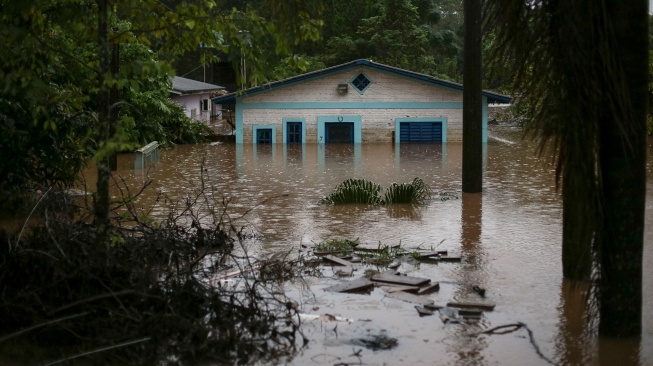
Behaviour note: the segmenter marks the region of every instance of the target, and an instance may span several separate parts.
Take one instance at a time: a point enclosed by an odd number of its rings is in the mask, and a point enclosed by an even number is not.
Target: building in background
[[[462,141],[462,115],[463,85],[456,83],[366,60],[357,60],[348,63],[301,75],[213,98],[213,103],[231,105],[235,112],[235,143],[273,144],[393,142],[397,143]],[[488,104],[510,103],[511,97],[483,90],[483,141],[487,142]]]

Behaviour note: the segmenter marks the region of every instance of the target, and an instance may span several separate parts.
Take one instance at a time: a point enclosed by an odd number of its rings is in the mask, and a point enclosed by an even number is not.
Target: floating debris
[[[386,273],[375,274],[371,279],[373,281],[380,282],[384,282],[403,285],[414,286],[420,286],[424,284],[428,283],[432,280],[425,278],[414,277],[408,276],[398,276]]]
[[[400,291],[412,293],[416,293],[420,288],[418,286],[414,286],[396,285],[389,284],[381,286],[380,287],[381,289],[389,293],[391,293]]]
[[[440,287],[439,283],[436,282],[426,286],[420,288],[417,292],[418,295],[424,295],[439,291]]]
[[[355,322],[355,319],[346,318],[325,313],[320,315],[314,314],[299,314],[300,321],[310,321],[331,322]]]
[[[353,345],[364,347],[371,350],[375,351],[380,350],[390,350],[398,345],[397,339],[389,337],[384,334],[379,334],[377,335],[369,335],[363,338],[354,339],[348,342]]]
[[[387,294],[386,296],[391,298],[422,305],[430,305],[434,303],[434,300],[421,296],[400,291],[399,292],[395,292]]]
[[[482,288],[478,286],[473,286],[473,291],[477,293],[479,296],[484,297],[485,297],[486,289]]]
[[[415,306],[415,308],[417,311],[420,317],[425,316],[430,316],[434,314],[434,310],[431,310],[423,306]]]
[[[352,263],[348,261],[332,255],[325,255],[324,257],[323,255],[323,260],[337,265],[353,267],[353,263]]]
[[[339,277],[351,277],[353,274],[354,268],[349,266],[345,267],[338,267],[335,271],[335,275]]]
[[[448,323],[453,324],[457,324],[461,323],[462,319],[458,313],[459,312],[455,309],[447,307],[446,307],[439,310],[440,312],[440,318],[443,323],[448,324]]]
[[[446,306],[455,308],[476,309],[480,309],[488,311],[492,311],[495,307],[495,304],[491,303],[484,303],[462,302],[450,302],[446,304],[448,305]]]
[[[324,289],[325,291],[332,292],[348,293],[355,292],[370,292],[374,287],[374,283],[369,280],[365,278],[360,278],[355,280],[335,285]]]

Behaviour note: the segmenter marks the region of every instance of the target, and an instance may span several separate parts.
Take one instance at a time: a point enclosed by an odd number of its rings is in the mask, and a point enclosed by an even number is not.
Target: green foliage
[[[462,27],[462,3],[458,1],[402,0],[386,0],[381,2],[366,0],[345,1],[341,0],[326,1],[324,17],[325,21],[323,48],[307,53],[321,59],[328,67],[358,59],[368,59],[393,66],[457,81],[461,81]]]
[[[421,204],[431,198],[430,187],[419,178],[415,178],[412,183],[408,184],[403,183],[401,184],[394,183],[387,188],[382,199],[381,194],[382,186],[368,180],[362,179],[349,179],[338,185],[330,195],[321,199],[318,203],[325,204],[360,204],[377,205],[400,204]]]
[[[382,188],[380,185],[364,179],[348,179],[337,186],[334,191],[328,196],[320,200],[320,203],[325,204],[361,204],[376,205],[381,203],[379,195]]]
[[[431,197],[429,186],[419,178],[415,178],[412,183],[408,184],[404,183],[399,184],[394,183],[389,186],[385,192],[383,200],[384,204],[396,204],[419,203],[423,203]]]
[[[264,82],[272,73],[276,60],[281,59],[294,70],[305,70],[308,64],[300,58],[288,56],[299,42],[318,38],[321,22],[312,15],[319,15],[319,2],[301,1],[291,3],[266,0],[264,10],[271,15],[269,20],[260,17],[250,8],[241,12],[231,9],[221,10],[212,0],[168,1],[146,0],[62,0],[0,1],[0,41],[3,45],[0,61],[0,152],[4,158],[0,164],[0,197],[11,197],[13,191],[29,189],[43,185],[70,185],[91,156],[97,160],[153,140],[176,143],[197,141],[208,131],[202,126],[186,118],[181,107],[170,101],[168,95],[170,78],[175,71],[159,57],[171,59],[202,44],[227,53],[232,61],[239,62],[242,56],[247,59],[252,80]],[[98,27],[99,4],[108,4],[108,44],[102,43]],[[107,117],[105,108],[108,91],[112,93],[110,111],[119,110],[115,126],[109,134],[102,135],[113,117]],[[120,49],[120,62],[110,70],[102,57],[116,48]]]
[[[348,256],[353,254],[356,246],[359,244],[359,239],[352,240],[346,239],[330,239],[328,240],[317,244],[314,248],[314,252],[319,253],[327,253],[332,254],[338,256]]]

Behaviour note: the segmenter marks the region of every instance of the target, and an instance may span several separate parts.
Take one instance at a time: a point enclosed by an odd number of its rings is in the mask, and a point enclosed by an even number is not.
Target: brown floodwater
[[[493,312],[485,312],[479,321],[460,324],[446,324],[437,316],[419,317],[413,304],[390,298],[378,287],[370,295],[325,293],[324,288],[343,281],[328,274],[322,278],[306,278],[303,284],[286,284],[286,291],[299,305],[302,313],[316,315],[329,314],[353,320],[348,322],[304,321],[303,331],[311,343],[292,361],[293,365],[367,364],[371,365],[546,365],[550,362],[557,365],[653,365],[653,280],[653,224],[653,192],[650,178],[653,173],[649,163],[644,264],[643,330],[641,339],[626,341],[605,340],[587,331],[582,304],[583,288],[571,287],[561,277],[561,199],[555,188],[554,169],[547,160],[536,157],[534,143],[522,140],[518,130],[506,128],[490,130],[491,139],[484,149],[483,194],[461,194],[462,144],[410,145],[379,144],[351,145],[257,146],[222,143],[180,146],[162,151],[158,162],[148,170],[134,170],[133,155],[120,156],[118,172],[133,188],[150,178],[154,182],[138,202],[145,207],[154,206],[153,215],[165,215],[167,209],[161,201],[154,205],[156,194],[163,193],[175,201],[191,195],[203,185],[215,200],[227,199],[229,216],[256,236],[245,244],[257,257],[290,250],[293,256],[302,248],[332,238],[359,239],[366,242],[399,243],[405,248],[433,248],[460,251],[464,255],[461,263],[418,263],[405,259],[399,270],[412,276],[425,277],[441,282],[441,291],[427,296],[440,305],[454,300],[485,301],[497,304]],[[347,178],[364,178],[386,186],[394,182],[409,182],[416,177],[422,178],[434,191],[457,195],[459,199],[433,200],[422,206],[371,207],[354,205],[324,206],[316,202]],[[372,351],[354,340],[375,335],[398,339],[396,348]],[[471,335],[494,327],[521,322],[527,326],[505,334]],[[487,291],[483,300],[471,288],[478,285]],[[355,277],[363,276],[363,268],[353,272]]]

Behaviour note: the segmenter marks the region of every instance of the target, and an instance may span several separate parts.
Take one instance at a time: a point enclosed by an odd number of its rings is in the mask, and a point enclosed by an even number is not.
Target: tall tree
[[[497,60],[518,59],[514,89],[528,102],[528,131],[541,140],[540,151],[544,153],[550,146],[557,157],[557,179],[562,181],[563,199],[563,269],[565,277],[582,279],[593,273],[598,284],[599,334],[620,337],[637,336],[641,334],[642,296],[642,260],[646,173],[647,48],[648,4],[646,0],[637,0],[625,3],[614,0],[578,1],[537,0],[530,1],[496,0],[487,3],[487,22],[495,31]]]
[[[481,0],[465,0],[464,5],[465,12],[464,16],[465,30],[464,42],[463,105],[463,149],[462,190],[466,193],[478,193],[482,191],[482,72],[482,44],[481,15],[482,5]]]
[[[135,58],[121,58],[122,63],[118,69],[114,63],[120,58],[115,54],[112,61],[112,51],[119,47],[133,50],[135,44],[155,48],[159,54],[171,57],[196,48],[201,44],[221,50],[231,55],[244,49],[239,19],[244,18],[251,27],[250,31],[253,36],[267,37],[259,45],[267,45],[278,58],[294,59],[289,55],[297,43],[318,37],[321,22],[312,16],[319,8],[319,3],[300,0],[282,4],[272,0],[263,2],[272,14],[270,20],[262,18],[250,9],[244,12],[217,9],[213,0],[160,1],[156,0],[37,0],[26,2],[0,0],[0,38],[8,51],[0,54],[0,63],[4,80],[0,93],[0,111],[1,131],[17,141],[2,149],[19,156],[25,151],[33,160],[23,160],[27,169],[18,164],[0,164],[0,175],[18,183],[31,177],[70,184],[88,156],[79,152],[90,153],[98,164],[98,181],[96,201],[96,221],[103,225],[107,224],[110,203],[108,185],[110,174],[108,157],[126,147],[124,137],[139,135],[111,127],[118,115],[117,106],[128,104],[117,98],[117,91],[126,91],[123,95],[147,102],[142,92],[151,92],[151,88],[168,89],[158,81],[162,76],[167,77],[171,71],[167,64],[154,61],[142,54]],[[253,76],[262,82],[273,69],[266,66],[266,58],[256,60],[258,46],[248,49],[253,61],[249,63]],[[31,136],[24,131],[27,127],[54,141],[48,144],[52,149],[45,149],[30,142]],[[125,126],[134,128],[133,103],[120,111]],[[170,110],[157,91],[149,94],[151,102],[162,109]],[[48,170],[58,174],[42,174],[37,168],[46,161]],[[52,150],[53,154],[44,154],[40,152]],[[68,155],[58,158],[60,151]],[[26,175],[20,170],[30,170]]]

